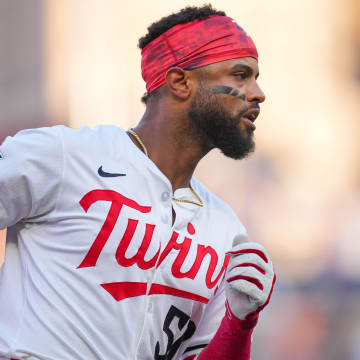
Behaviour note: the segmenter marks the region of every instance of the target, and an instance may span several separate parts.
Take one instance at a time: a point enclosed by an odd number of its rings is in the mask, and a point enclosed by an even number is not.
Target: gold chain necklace
[[[134,136],[142,148],[143,151],[148,158],[148,152],[146,147],[140,138],[135,131],[131,128],[127,130],[128,133]]]
[[[189,203],[202,207],[204,206],[203,202],[199,195],[197,194],[193,188],[192,189],[191,183],[189,183],[189,187],[194,196],[196,197],[199,202],[198,203],[194,201],[188,200],[178,199],[174,197],[173,198],[174,201],[185,203]],[[126,131],[130,134],[133,135],[140,145],[143,151],[147,157],[149,157],[148,154],[147,148],[146,147],[137,133],[131,128]]]

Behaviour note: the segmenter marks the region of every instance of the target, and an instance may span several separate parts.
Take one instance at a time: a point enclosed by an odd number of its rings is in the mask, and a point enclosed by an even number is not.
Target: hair
[[[226,16],[225,11],[219,11],[213,8],[211,4],[205,4],[200,7],[187,7],[182,9],[176,13],[174,13],[166,17],[161,18],[160,20],[152,24],[147,28],[148,32],[147,34],[139,39],[138,46],[141,50],[147,45],[162,34],[171,28],[175,26],[180,24],[184,24],[196,20],[201,20],[209,17],[215,15]],[[142,96],[141,101],[146,105],[150,97],[155,97],[159,92],[160,87],[150,93],[146,93]]]

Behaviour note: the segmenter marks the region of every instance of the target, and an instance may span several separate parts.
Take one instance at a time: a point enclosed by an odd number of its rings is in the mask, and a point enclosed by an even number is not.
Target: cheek
[[[229,110],[228,110],[232,117],[241,119],[240,118],[245,111],[247,111],[247,107],[242,100],[238,99],[239,98],[234,98],[234,100],[229,106]]]
[[[225,95],[223,101],[222,100],[222,105],[228,114],[233,117],[237,117],[239,114],[242,108],[241,104],[242,102],[241,100],[231,95]]]

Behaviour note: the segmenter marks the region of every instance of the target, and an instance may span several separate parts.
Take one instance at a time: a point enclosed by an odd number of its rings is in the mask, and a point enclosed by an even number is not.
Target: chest
[[[176,226],[172,226],[172,213],[173,203],[170,183],[145,168],[140,168],[132,163],[122,162],[120,168],[114,161],[104,165],[94,161],[87,164],[73,163],[68,166],[68,172],[74,172],[77,166],[82,166],[76,178],[65,182],[62,200],[58,212],[62,219],[63,227],[71,228],[71,232],[76,238],[74,249],[76,256],[72,258],[76,269],[102,282],[102,286],[118,301],[133,296],[164,293],[198,300],[206,303],[215,292],[225,272],[228,260],[225,253],[226,226],[216,223],[211,217],[211,211],[191,205],[187,208],[177,208]]]
[[[99,203],[92,211],[86,202],[95,195],[91,192],[80,202],[85,213],[81,220],[83,228],[94,229],[98,228],[98,232],[91,230],[92,236],[82,236],[83,255],[77,268],[95,268],[107,269],[116,275],[114,280],[118,283],[131,283],[125,286],[135,286],[142,295],[148,292],[155,294],[165,293],[199,300],[206,303],[215,291],[226,269],[227,259],[221,243],[209,226],[205,226],[200,217],[190,218],[185,226],[175,229],[171,225],[163,221],[163,212],[155,206],[143,205],[116,192],[109,194],[119,200],[103,206]],[[128,297],[127,293],[122,291],[122,297]],[[118,301],[119,296],[113,295]],[[100,202],[110,202],[102,199]]]

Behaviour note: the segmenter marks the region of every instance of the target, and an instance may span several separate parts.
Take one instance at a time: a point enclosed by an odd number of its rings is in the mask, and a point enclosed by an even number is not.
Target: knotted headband
[[[177,25],[168,30],[145,46],[142,52],[142,59],[141,63],[142,71],[142,76],[146,84],[147,93],[151,92],[165,83],[165,78],[167,70],[172,67],[178,66],[184,69],[190,70],[214,63],[235,58],[244,57],[252,57],[258,60],[258,55],[257,50],[252,40],[242,28],[231,18],[224,16],[214,15],[204,19]]]

